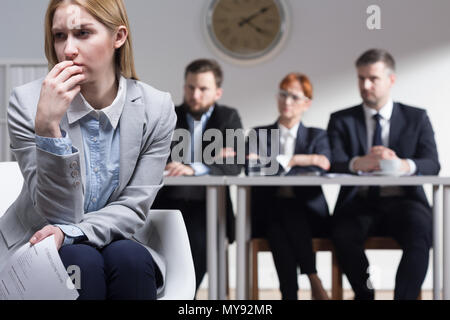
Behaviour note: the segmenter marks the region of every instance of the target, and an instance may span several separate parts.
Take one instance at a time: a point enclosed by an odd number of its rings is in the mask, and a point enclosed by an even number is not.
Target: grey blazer
[[[170,95],[159,91],[150,86],[136,80],[127,80],[126,102],[120,120],[120,168],[119,185],[112,194],[105,207],[95,212],[84,214],[85,167],[81,129],[78,122],[68,125],[67,114],[63,118],[59,126],[67,132],[78,152],[67,156],[58,156],[37,148],[35,142],[34,122],[43,78],[14,89],[11,96],[8,112],[8,126],[12,151],[16,158],[24,178],[24,185],[18,198],[0,219],[0,270],[11,254],[28,241],[33,234],[47,224],[73,224],[80,228],[88,238],[87,243],[100,249],[117,239],[131,239],[139,242],[150,251],[164,278],[165,274],[165,264],[162,256],[147,245],[150,239],[154,242],[157,235],[152,234],[151,224],[144,224],[157,192],[162,186],[164,168],[169,155],[172,136],[176,121],[176,116]]]

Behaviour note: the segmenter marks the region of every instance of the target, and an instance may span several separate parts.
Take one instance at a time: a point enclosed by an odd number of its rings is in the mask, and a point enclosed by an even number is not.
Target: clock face
[[[208,32],[214,43],[221,51],[235,59],[254,59],[262,57],[272,51],[280,42],[283,36],[285,29],[285,10],[280,0],[213,0],[209,10],[207,21],[208,28]]]

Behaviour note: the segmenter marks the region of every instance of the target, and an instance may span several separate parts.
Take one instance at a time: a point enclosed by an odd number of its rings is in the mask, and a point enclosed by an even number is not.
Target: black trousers
[[[267,238],[270,245],[279,280],[283,300],[294,300],[298,299],[297,292],[298,292],[297,267],[299,266],[302,274],[308,274],[317,273],[315,265],[315,254],[312,248],[312,237],[326,236],[328,232],[327,220],[318,216],[318,214],[310,211],[296,199],[276,198],[270,212],[267,227]]]
[[[409,299],[417,299],[428,268],[429,253],[432,243],[432,219],[431,210],[420,202],[402,197],[389,197],[376,200],[370,200],[362,198],[355,198],[350,205],[340,208],[333,218],[331,235],[335,246],[338,261],[343,271],[346,275],[355,293],[355,299],[374,299],[374,291],[369,282],[369,263],[364,250],[364,242],[370,236],[391,236],[402,246],[403,254],[396,273],[394,299],[398,300]]]
[[[162,282],[162,276],[151,255],[145,247],[131,240],[118,240],[108,245],[100,250],[85,244],[77,244],[64,246],[59,250],[59,254],[65,267],[76,266],[80,267],[79,281],[79,300],[155,300],[157,295],[157,288]]]

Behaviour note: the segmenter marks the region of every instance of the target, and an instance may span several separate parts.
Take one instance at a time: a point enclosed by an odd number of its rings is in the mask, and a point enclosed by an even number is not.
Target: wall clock
[[[282,45],[287,36],[288,20],[287,8],[284,0],[212,0],[207,10],[206,18],[206,22],[208,37],[212,43],[214,48],[222,54],[234,60],[243,62],[261,60],[274,54]]]

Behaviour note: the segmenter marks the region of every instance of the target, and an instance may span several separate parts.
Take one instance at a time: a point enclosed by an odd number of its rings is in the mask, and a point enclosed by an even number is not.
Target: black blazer
[[[206,125],[205,130],[212,129],[217,129],[221,132],[223,139],[223,147],[232,147],[232,145],[227,145],[226,136],[226,129],[242,129],[242,124],[238,113],[236,109],[216,104],[212,113]],[[210,175],[238,175],[241,171],[244,165],[237,165],[235,160],[233,164],[215,164],[209,165],[205,164],[210,170]],[[184,129],[189,130],[187,119],[188,107],[184,104],[183,104],[175,108],[177,119],[176,129]],[[209,141],[202,141],[202,152],[211,142]],[[236,152],[237,146],[237,137],[234,141],[234,149]],[[179,142],[172,142],[171,150],[175,145]],[[169,162],[172,160],[169,156]],[[182,152],[180,156],[183,156]]]
[[[425,110],[394,102],[393,110],[390,122],[389,148],[395,151],[398,157],[414,161],[417,167],[417,175],[438,175],[440,167],[433,129]],[[349,173],[349,163],[353,157],[366,155],[368,151],[367,140],[367,134],[363,106],[360,105],[333,113],[330,118],[328,126],[328,132],[332,153],[332,167],[331,171],[339,173]],[[357,187],[342,187],[336,204],[335,213],[339,213],[340,208],[349,203],[357,193]],[[429,208],[429,205],[422,187],[404,187],[407,197],[419,201]]]
[[[269,213],[268,210],[277,210],[274,207],[276,197],[279,187],[253,187],[251,191],[252,233],[252,237],[260,237],[265,235],[267,219]],[[326,131],[318,128],[309,128],[300,123],[297,134],[296,144],[294,154],[321,154],[326,156],[331,162],[331,152]],[[329,209],[321,187],[294,187],[293,189],[296,199],[299,203],[299,208],[305,208],[323,218],[329,217]],[[271,125],[255,128],[258,139],[261,129],[268,129],[267,148],[268,156],[273,157],[272,161],[276,161],[275,159],[276,155],[270,155],[271,147],[270,129],[278,129],[277,122]],[[317,172],[321,173],[325,170],[315,166],[307,167],[295,167],[291,169],[287,175],[297,175],[308,172]],[[279,165],[277,175],[284,174],[284,169]]]
[[[205,131],[209,129],[217,129],[221,132],[223,139],[223,147],[231,147],[231,145],[227,145],[226,136],[226,129],[242,129],[242,124],[240,118],[236,109],[216,104],[214,109],[205,127]],[[180,199],[189,200],[206,201],[206,187],[198,186],[165,186],[159,192],[156,200],[156,206],[161,201],[166,203],[172,199]],[[235,157],[234,164],[213,164],[209,165],[205,164],[210,170],[209,175],[228,175],[232,176],[237,175],[242,171],[243,165],[238,165]],[[227,234],[230,243],[234,241],[234,215],[232,210],[232,206],[228,188],[226,190],[227,213],[226,217],[227,221]],[[188,108],[185,104],[175,107],[177,119],[176,129],[184,129],[189,130],[187,119]],[[202,152],[212,142],[202,141]],[[171,147],[171,149],[180,142],[173,141]],[[234,142],[234,149],[237,150],[237,137]],[[168,163],[172,161],[169,155]],[[180,156],[184,156],[181,152]]]

